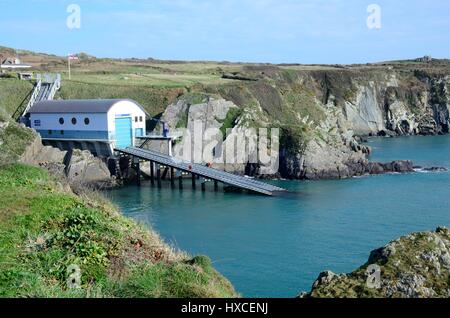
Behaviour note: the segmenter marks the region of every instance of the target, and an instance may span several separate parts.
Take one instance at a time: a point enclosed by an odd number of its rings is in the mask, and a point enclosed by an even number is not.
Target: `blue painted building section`
[[[116,118],[115,120],[116,132],[116,147],[121,148],[126,148],[133,145],[132,121],[131,117],[127,117],[123,118]]]
[[[85,140],[90,140],[103,141],[108,142],[109,137],[109,133],[106,131],[89,131],[67,130],[37,130],[43,139],[62,139]]]

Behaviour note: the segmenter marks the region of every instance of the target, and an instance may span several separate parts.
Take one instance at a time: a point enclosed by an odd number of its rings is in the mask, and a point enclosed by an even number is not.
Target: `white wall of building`
[[[142,128],[145,135],[146,131],[146,117],[145,113],[139,106],[134,103],[130,101],[120,101],[111,108],[108,113],[108,125],[109,131],[114,132],[115,130],[115,119],[118,117],[132,117],[132,123],[133,135],[135,131],[135,129]],[[138,120],[136,123],[136,116]]]
[[[141,133],[145,135],[146,131],[146,115],[140,106],[131,101],[125,100],[118,102],[111,107],[107,113],[30,113],[31,128],[39,131],[44,139],[89,140],[104,140],[114,143],[116,139],[115,130],[116,130],[115,123],[116,118],[120,118],[127,117],[131,118],[133,142],[136,135],[136,130],[139,129]],[[63,123],[59,122],[62,117]],[[86,125],[86,118],[88,122]]]
[[[55,114],[48,114],[34,113],[30,115],[31,123],[31,128],[38,130],[65,130],[88,131],[108,131],[108,123],[106,113],[71,114],[73,113]],[[74,117],[77,120],[75,125],[71,122]],[[89,119],[89,123],[87,126],[85,123],[85,118]],[[62,125],[60,122],[60,118],[64,118],[64,122]]]

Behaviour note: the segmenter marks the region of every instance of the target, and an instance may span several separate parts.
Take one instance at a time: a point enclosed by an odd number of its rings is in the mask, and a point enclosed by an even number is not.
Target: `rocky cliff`
[[[250,81],[233,81],[227,85],[198,87],[183,95],[166,109],[163,118],[173,130],[177,128],[191,128],[194,120],[203,120],[204,128],[235,129],[242,127],[273,127],[281,129],[281,147],[279,175],[286,178],[303,179],[346,178],[361,174],[400,171],[411,171],[411,169],[391,169],[393,165],[374,165],[367,160],[370,149],[360,143],[366,136],[431,135],[449,133],[449,69],[444,61],[433,61],[426,63],[394,63],[383,65],[338,66],[325,69],[321,68],[293,66],[245,66],[235,76],[254,79]],[[243,173],[249,167],[244,165],[224,168]],[[257,166],[250,169],[256,175],[261,175],[262,170],[267,167]]]
[[[344,274],[338,275],[328,271],[321,274],[314,284],[310,293],[301,294],[301,297],[323,298],[371,298],[375,297],[388,298],[436,298],[441,297],[446,298],[450,297],[450,230],[446,228],[439,228],[434,232],[425,232],[408,235],[390,243],[384,247],[376,250],[371,253],[367,263],[357,270],[350,274]]]
[[[62,151],[56,148],[49,146],[43,146],[41,138],[37,134],[33,133],[33,137],[18,160],[25,164],[42,167],[49,171],[54,175],[62,178],[66,178],[72,189],[76,192],[80,191],[86,187],[98,189],[110,188],[116,185],[116,180],[111,174],[106,164],[100,159],[93,156],[89,151],[73,150],[72,152]]]
[[[75,150],[70,153],[51,147],[42,145],[42,141],[39,135],[34,131],[21,125],[19,125],[9,120],[2,120],[0,117],[0,166],[7,165],[18,161],[25,164],[41,167],[46,169],[59,178],[67,179],[72,189],[76,191],[85,187],[94,188],[102,188],[114,186],[116,182],[115,178],[111,175],[107,165],[100,159],[93,156],[90,152],[86,151]]]

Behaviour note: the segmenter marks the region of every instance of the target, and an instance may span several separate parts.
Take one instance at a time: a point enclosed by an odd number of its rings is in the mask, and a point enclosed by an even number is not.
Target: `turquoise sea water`
[[[204,193],[190,190],[187,181],[184,191],[172,190],[168,187],[159,190],[144,183],[141,188],[131,186],[108,193],[125,215],[150,225],[157,230],[167,242],[194,255],[203,254],[210,256],[216,268],[229,279],[244,297],[294,297],[302,291],[308,291],[320,272],[327,270],[338,272],[350,272],[366,262],[370,251],[410,232],[435,229],[439,225],[450,226],[450,173],[414,173],[416,174],[372,176],[339,181],[300,182],[278,181],[274,183],[290,190],[289,194],[273,198],[245,194],[215,193],[211,189]],[[393,139],[373,139],[368,142],[374,149],[373,161],[388,161],[400,159],[412,159],[417,165],[450,167],[450,136],[432,137],[409,137]]]

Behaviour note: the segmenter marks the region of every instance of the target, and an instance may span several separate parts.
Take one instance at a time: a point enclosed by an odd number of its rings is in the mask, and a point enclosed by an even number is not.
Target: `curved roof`
[[[141,110],[145,112],[145,111],[141,105],[134,101],[129,99],[94,99],[90,100],[53,100],[37,102],[30,110],[29,113],[106,113],[115,105],[120,102],[130,102],[138,106]]]

